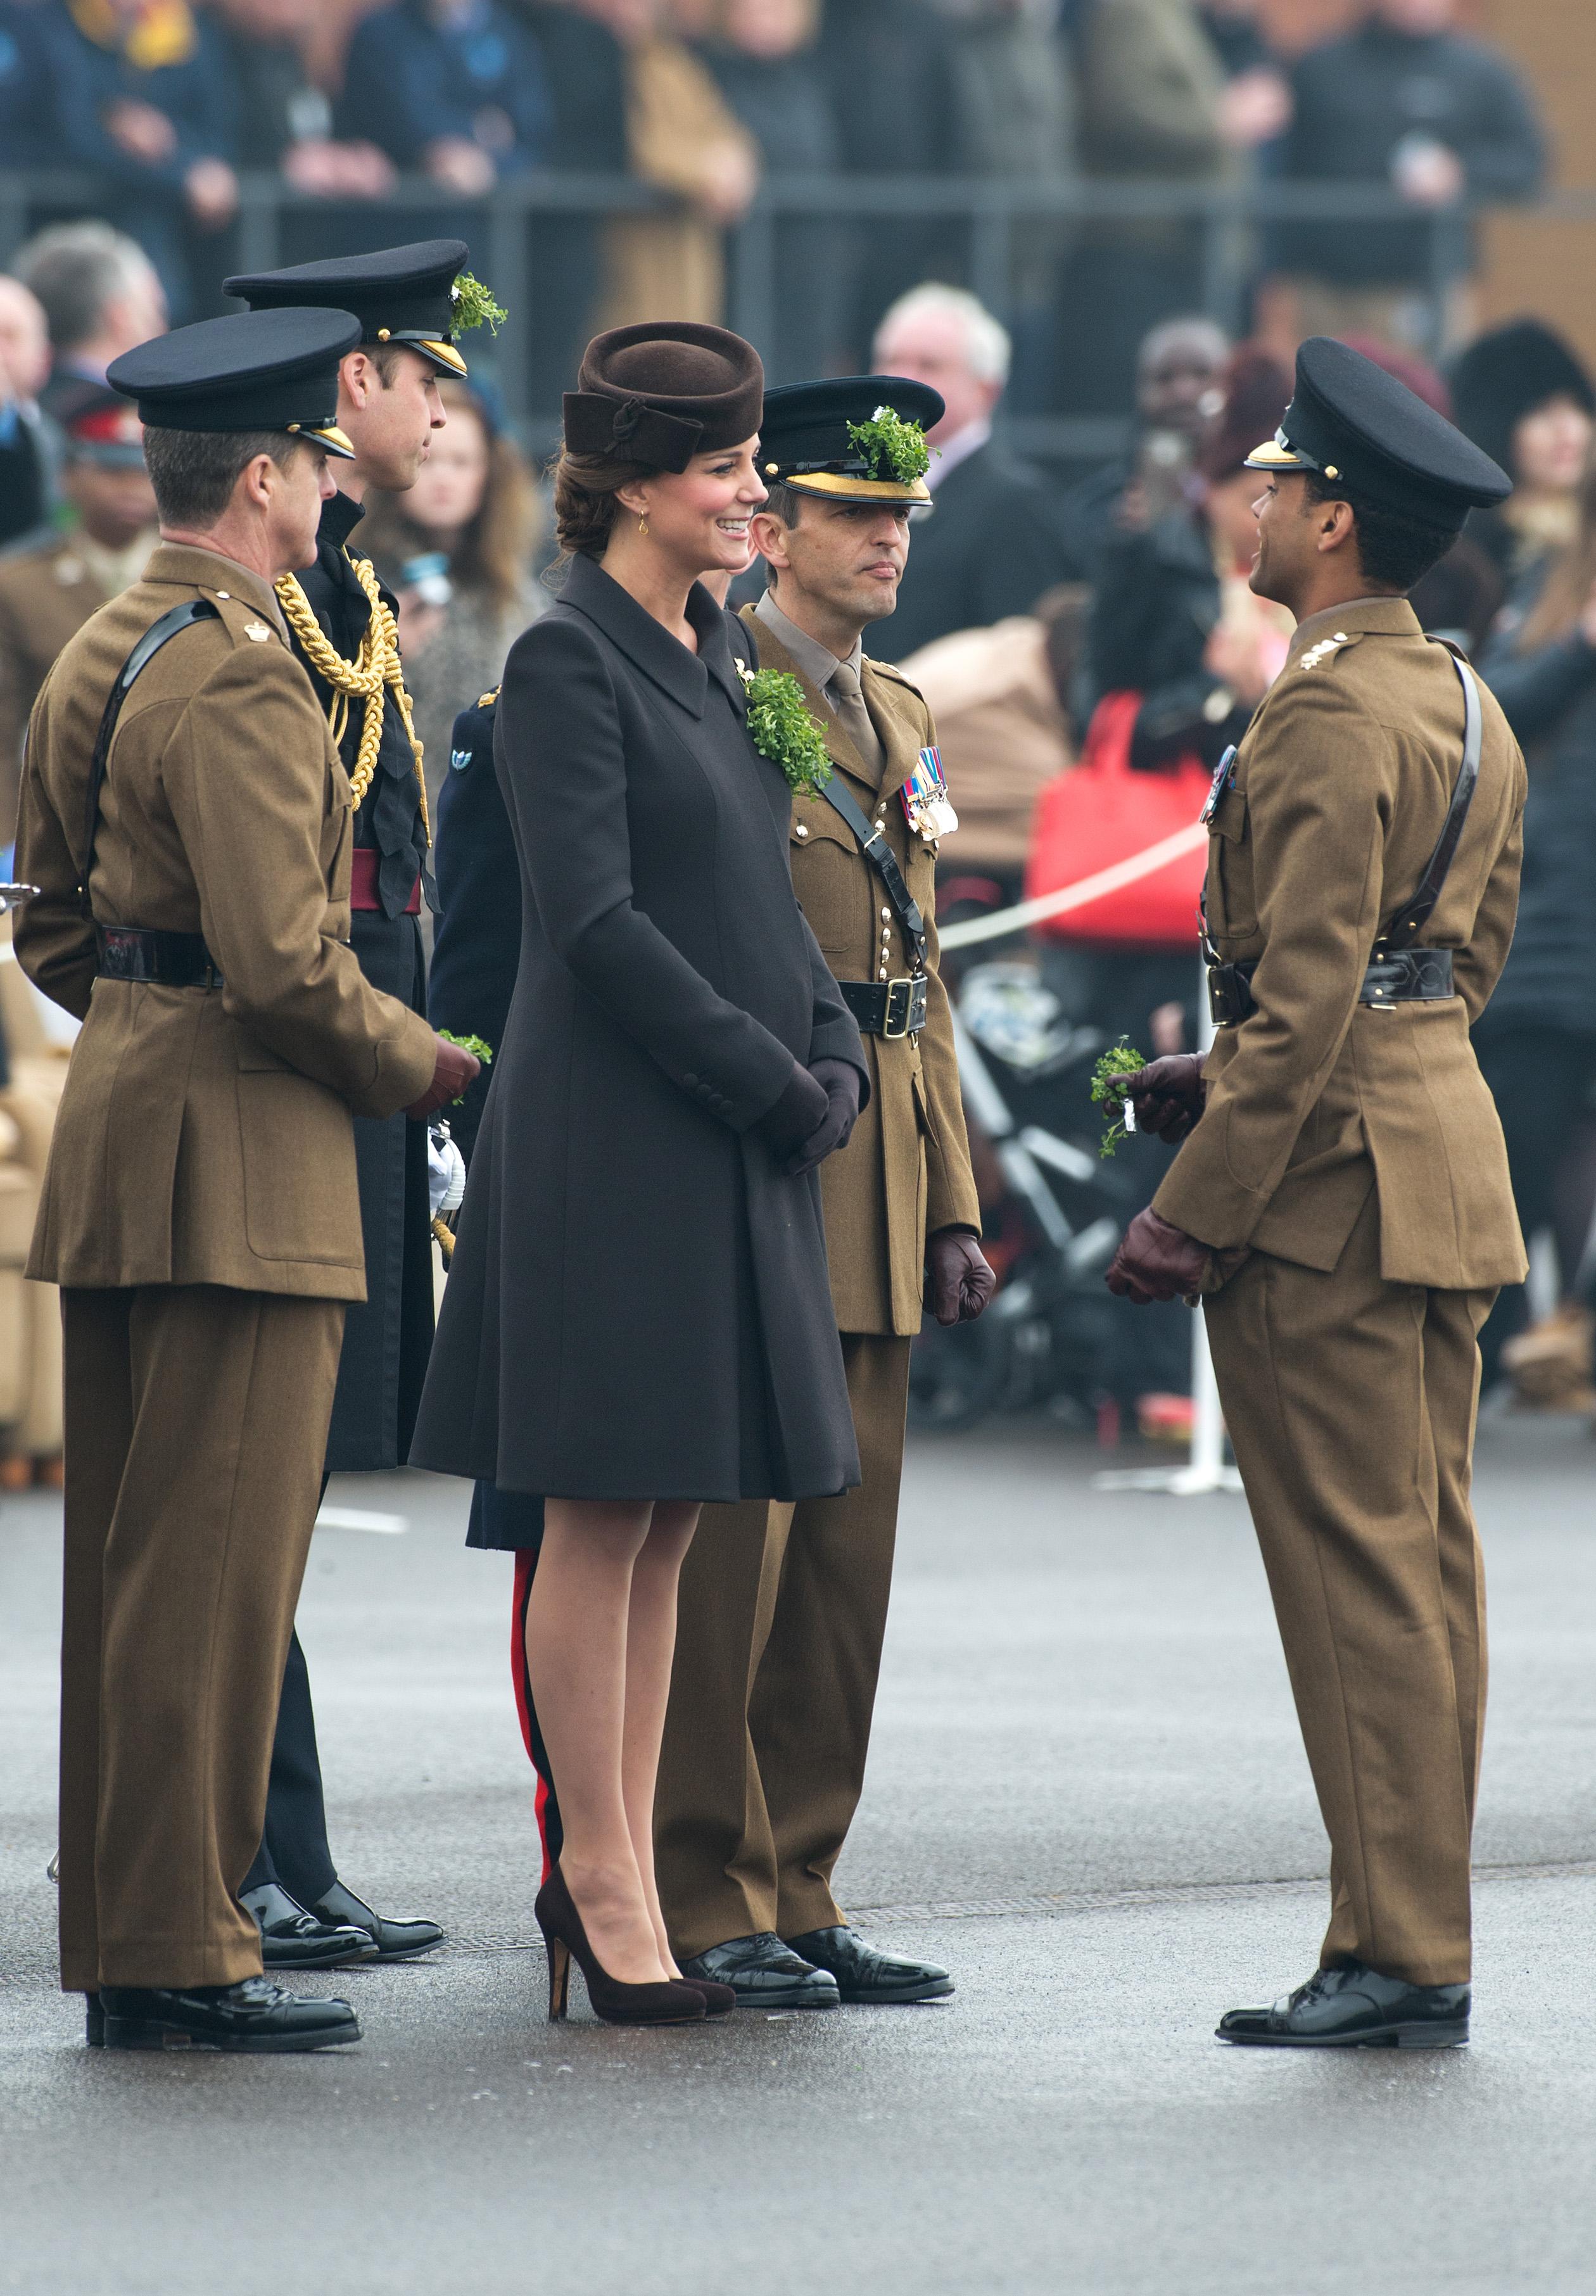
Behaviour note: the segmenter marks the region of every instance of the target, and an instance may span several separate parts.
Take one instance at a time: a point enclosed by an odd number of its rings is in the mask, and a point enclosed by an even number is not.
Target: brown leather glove
[[[949,1226],[932,1233],[927,1240],[927,1268],[930,1282],[930,1305],[938,1323],[945,1326],[974,1321],[984,1312],[996,1291],[996,1276],[980,1250],[978,1239],[967,1227]]]
[[[1110,1291],[1139,1306],[1181,1298],[1191,1300],[1201,1292],[1210,1257],[1208,1247],[1162,1218],[1150,1207],[1134,1217],[1104,1278]]]
[[[1202,1114],[1207,1092],[1202,1080],[1203,1055],[1183,1054],[1163,1056],[1124,1078],[1125,1095],[1133,1103],[1137,1128],[1174,1145],[1188,1137]]]
[[[473,1054],[439,1036],[435,1040],[435,1065],[432,1082],[423,1095],[402,1111],[411,1120],[422,1120],[459,1097],[480,1073],[480,1062]]]
[[[826,1157],[847,1145],[860,1110],[863,1078],[859,1070],[848,1062],[825,1056],[812,1062],[807,1072],[827,1095],[826,1115],[784,1168],[790,1176],[799,1177],[815,1168]]]

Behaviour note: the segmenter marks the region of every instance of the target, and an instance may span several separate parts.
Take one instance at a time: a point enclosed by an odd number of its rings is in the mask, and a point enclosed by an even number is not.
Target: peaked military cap
[[[246,300],[253,311],[310,306],[352,312],[360,322],[360,342],[398,342],[414,348],[443,371],[461,377],[467,373],[466,362],[452,341],[455,282],[470,257],[466,243],[440,238],[350,257],[317,260],[260,274],[235,275],[224,281],[225,291]]]
[[[140,344],[111,363],[106,378],[114,390],[135,401],[138,418],[147,427],[207,432],[286,431],[311,438],[334,455],[353,459],[355,449],[336,424],[339,361],[361,340],[359,321],[343,310],[291,308],[227,316],[195,323]]]
[[[766,394],[760,430],[759,474],[769,481],[826,498],[884,503],[929,503],[932,498],[924,476],[930,458],[922,434],[942,419],[945,403],[932,388],[904,377],[872,375],[825,380],[781,387]]]
[[[136,413],[125,396],[108,386],[86,379],[67,381],[53,405],[54,418],[65,436],[67,459],[106,469],[144,469],[142,439],[143,428]]]
[[[681,472],[696,454],[718,451],[753,438],[759,429],[765,370],[757,350],[741,337],[717,326],[691,322],[644,323],[607,331],[591,340],[582,358],[577,390],[563,397],[563,436],[569,450]]]
[[[1298,350],[1294,394],[1273,439],[1253,450],[1246,467],[1270,472],[1314,471],[1333,484],[1344,484],[1353,498],[1441,528],[1460,528],[1470,508],[1498,504],[1512,492],[1512,482],[1497,463],[1396,378],[1350,347],[1328,337],[1306,340]]]

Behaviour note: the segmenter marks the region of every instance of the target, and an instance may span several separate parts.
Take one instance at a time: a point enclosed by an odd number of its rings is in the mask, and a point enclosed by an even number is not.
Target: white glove
[[[431,1126],[428,1136],[429,1177],[430,1214],[433,1218],[458,1210],[463,1200],[466,1180],[466,1167],[461,1152],[451,1137],[446,1123]]]

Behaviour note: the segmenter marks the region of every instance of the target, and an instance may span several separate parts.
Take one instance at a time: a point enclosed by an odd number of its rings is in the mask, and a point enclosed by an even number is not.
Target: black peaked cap
[[[359,321],[344,310],[293,308],[210,318],[154,338],[112,361],[106,379],[116,390],[134,400],[144,426],[204,432],[299,431],[346,457],[355,451],[336,426],[339,361],[361,340]]]
[[[233,275],[224,281],[225,292],[246,300],[252,310],[311,306],[352,312],[360,323],[362,342],[400,340],[429,357],[446,372],[464,375],[466,364],[451,342],[454,283],[469,260],[469,246],[455,239],[435,239],[353,256],[314,261],[263,273]]]
[[[1345,487],[1353,499],[1438,527],[1460,527],[1470,508],[1497,505],[1512,492],[1512,482],[1496,462],[1401,382],[1366,357],[1334,339],[1315,336],[1302,343],[1297,355],[1295,390],[1275,439],[1254,450],[1247,466],[1265,471],[1312,470]]]
[[[945,412],[943,398],[929,386],[906,378],[881,374],[830,379],[781,387],[766,393],[760,427],[759,473],[768,480],[836,500],[927,502],[931,496],[923,480],[908,482],[874,478],[869,460],[850,439],[849,426],[869,422],[884,406],[924,429],[933,428]]]
[[[685,470],[694,455],[722,450],[752,438],[758,430],[765,372],[757,351],[740,335],[709,324],[685,322],[642,323],[606,331],[590,340],[582,358],[577,390],[562,398],[563,437],[568,450],[678,472]]]

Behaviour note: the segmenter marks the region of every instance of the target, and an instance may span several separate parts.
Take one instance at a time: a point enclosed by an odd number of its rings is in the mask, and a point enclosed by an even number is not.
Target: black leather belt
[[[198,987],[207,990],[222,987],[223,980],[201,934],[156,929],[95,926],[99,977],[125,981],[174,987]]]
[[[1367,1007],[1387,1008],[1404,1003],[1446,1000],[1454,995],[1453,950],[1441,948],[1423,947],[1386,952],[1370,961],[1357,1001]],[[1250,988],[1257,960],[1210,964],[1207,972],[1210,1013],[1216,1027],[1240,1025],[1258,1010]]]
[[[921,1032],[926,1025],[928,976],[921,975],[874,982],[839,981],[839,988],[862,1033],[896,1038]]]

